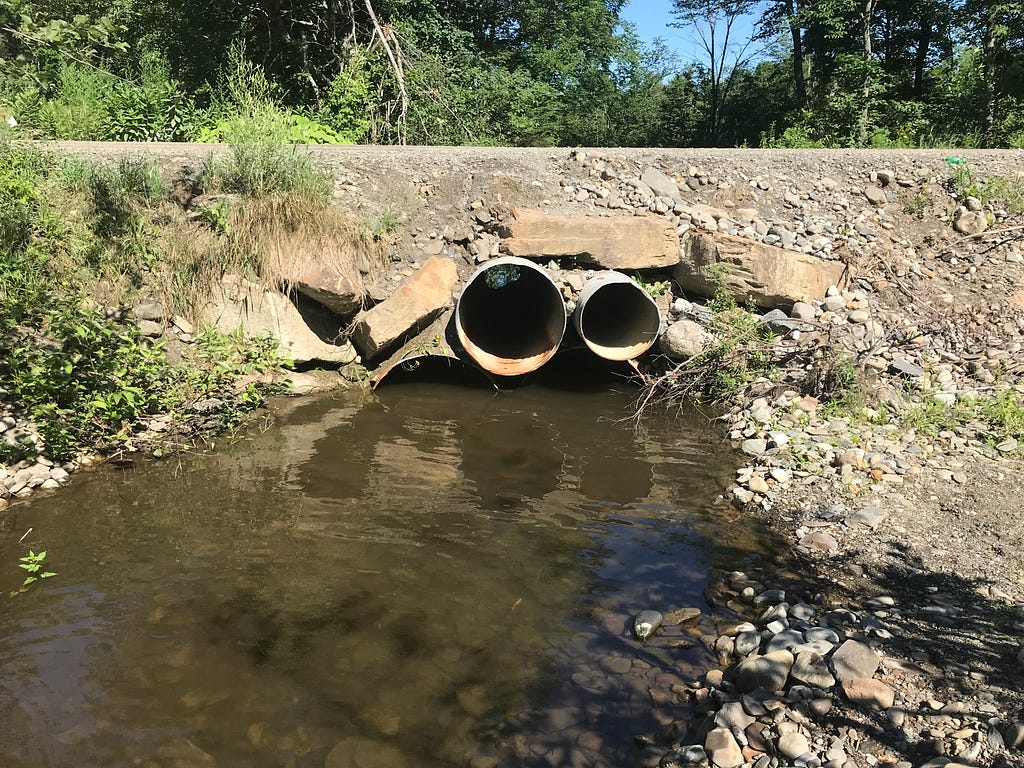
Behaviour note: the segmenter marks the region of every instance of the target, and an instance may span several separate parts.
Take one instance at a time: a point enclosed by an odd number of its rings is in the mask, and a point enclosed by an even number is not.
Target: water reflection
[[[707,506],[718,482],[708,433],[701,424],[649,425],[641,438],[623,420],[629,396],[532,387],[503,395],[439,385],[385,388],[366,405],[345,397],[283,405],[276,424],[223,452],[124,473],[96,472],[64,493],[17,508],[0,542],[0,563],[16,563],[21,532],[34,528],[26,544],[47,549],[59,577],[15,599],[0,617],[0,765],[173,765],[207,752],[219,766],[472,765],[627,764],[633,732],[650,731],[680,713],[671,688],[690,665],[707,663],[701,652],[674,649],[684,630],[674,628],[644,649],[628,636],[628,619],[638,608],[698,605],[722,520]],[[754,545],[756,533],[730,530],[740,552]],[[16,587],[14,568],[0,574],[0,589]]]

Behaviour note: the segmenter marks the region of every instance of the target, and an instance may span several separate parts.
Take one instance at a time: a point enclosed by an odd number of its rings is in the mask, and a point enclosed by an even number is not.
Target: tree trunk
[[[721,68],[716,59],[716,25],[713,18],[709,22],[710,44],[710,63],[711,97],[709,121],[709,144],[716,147],[718,143],[718,135],[719,89]],[[724,63],[725,52],[722,53]]]
[[[863,104],[860,118],[859,137],[861,145],[867,144],[870,121],[871,69],[872,57],[872,43],[873,19],[875,7],[877,0],[864,0],[863,21],[863,44],[864,80],[862,92]]]
[[[993,1],[986,6],[986,14],[983,46],[982,77],[984,108],[983,120],[982,147],[991,147],[994,132],[996,95],[995,91],[997,40],[997,10]]]
[[[793,69],[796,104],[799,109],[805,108],[807,99],[803,55],[803,48],[802,31],[797,15],[800,9],[799,4],[790,0],[788,10],[788,21],[791,34],[793,49]]]
[[[928,10],[922,10],[919,22],[918,39],[915,54],[915,63],[913,87],[913,98],[920,101],[923,97],[924,73],[932,35],[932,18]]]

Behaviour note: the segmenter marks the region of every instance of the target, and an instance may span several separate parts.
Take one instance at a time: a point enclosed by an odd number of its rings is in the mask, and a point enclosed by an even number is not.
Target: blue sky
[[[648,43],[661,36],[672,50],[682,51],[691,47],[685,38],[691,37],[692,33],[666,25],[676,20],[670,13],[672,6],[671,0],[631,0],[620,12],[621,19],[634,24],[641,39]]]
[[[644,42],[651,42],[658,37],[662,38],[670,50],[675,52],[679,58],[680,67],[693,62],[706,60],[706,55],[701,46],[700,40],[695,30],[668,26],[677,20],[671,13],[672,5],[671,0],[631,0],[621,9],[620,18],[635,25],[639,36]],[[741,20],[733,30],[734,37],[742,42],[751,31],[750,21]]]

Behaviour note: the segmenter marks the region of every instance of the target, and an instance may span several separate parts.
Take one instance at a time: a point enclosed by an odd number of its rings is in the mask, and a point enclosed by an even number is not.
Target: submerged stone
[[[645,610],[640,612],[634,617],[633,630],[636,637],[643,643],[654,634],[663,622],[664,618],[661,613],[653,610]]]

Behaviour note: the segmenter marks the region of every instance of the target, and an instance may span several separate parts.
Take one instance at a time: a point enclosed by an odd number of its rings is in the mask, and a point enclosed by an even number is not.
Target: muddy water
[[[685,648],[685,630],[673,627],[644,648],[629,635],[629,618],[637,609],[700,606],[710,566],[736,567],[757,545],[758,535],[710,504],[730,466],[713,431],[697,418],[669,424],[646,422],[638,432],[624,422],[632,392],[581,392],[537,385],[501,395],[438,383],[384,387],[368,405],[343,397],[288,403],[250,436],[214,452],[148,466],[91,472],[58,494],[11,508],[0,528],[0,766],[303,766],[630,765],[635,759],[634,734],[651,734],[685,714],[672,689],[710,664],[706,651]],[[8,598],[21,582],[16,560],[29,548],[45,550],[55,577]]]

